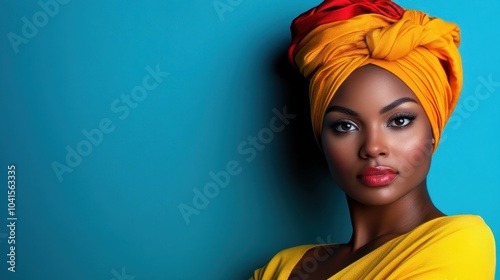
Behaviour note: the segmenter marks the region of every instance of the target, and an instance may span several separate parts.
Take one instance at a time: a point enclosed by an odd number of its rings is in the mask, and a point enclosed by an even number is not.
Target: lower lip
[[[380,187],[388,185],[395,179],[397,175],[395,174],[385,174],[383,175],[379,175],[361,176],[360,179],[364,184],[370,187]]]

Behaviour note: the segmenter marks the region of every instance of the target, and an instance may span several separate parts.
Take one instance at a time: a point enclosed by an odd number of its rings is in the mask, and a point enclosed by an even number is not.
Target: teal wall
[[[1,1],[0,10],[0,181],[0,279],[215,279],[245,279],[279,250],[298,244],[322,242],[345,242],[350,234],[348,215],[342,193],[332,185],[327,169],[310,131],[305,82],[287,66],[285,51],[290,38],[289,25],[293,18],[320,1],[221,0],[217,1],[106,1],[42,0],[36,1]],[[421,2],[406,0],[398,2],[406,7],[420,9],[460,24],[463,34],[462,51],[465,71],[465,83],[460,106],[444,133],[446,137],[435,154],[429,184],[435,203],[448,214],[471,213],[482,215],[498,237],[500,233],[499,127],[500,111],[500,61],[497,13],[500,7],[499,1],[454,2],[454,7],[444,0]],[[13,163],[16,169],[16,273],[8,272],[7,167]]]

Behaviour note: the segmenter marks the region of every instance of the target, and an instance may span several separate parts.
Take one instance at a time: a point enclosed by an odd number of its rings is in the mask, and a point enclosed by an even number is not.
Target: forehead
[[[364,105],[370,105],[370,107],[384,106],[400,98],[408,97],[417,100],[416,96],[408,86],[396,76],[390,72],[380,67],[370,64],[359,68],[350,74],[340,87],[332,99],[329,105],[339,105],[354,108]]]

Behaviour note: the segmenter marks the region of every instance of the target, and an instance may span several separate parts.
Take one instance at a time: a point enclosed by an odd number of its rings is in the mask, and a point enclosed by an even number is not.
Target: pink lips
[[[362,170],[358,177],[362,183],[370,187],[380,187],[385,186],[391,183],[395,179],[397,175],[397,171],[389,167],[383,166],[378,166],[374,167],[368,167]]]

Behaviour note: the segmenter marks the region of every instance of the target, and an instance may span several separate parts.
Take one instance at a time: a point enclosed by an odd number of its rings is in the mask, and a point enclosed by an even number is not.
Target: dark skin
[[[321,141],[330,172],[336,184],[345,192],[349,208],[353,232],[350,242],[339,246],[327,245],[309,250],[298,263],[289,277],[295,279],[327,279],[354,262],[392,239],[408,232],[426,222],[445,215],[434,206],[427,189],[426,178],[430,167],[433,140],[430,123],[422,107],[413,93],[400,79],[391,73],[375,65],[366,65],[353,72],[342,85],[333,98],[325,115]],[[369,186],[360,179],[360,174],[366,167],[383,166],[392,168],[397,174],[394,180],[383,186]],[[312,271],[304,269],[307,259],[322,257],[317,262],[317,268]]]

